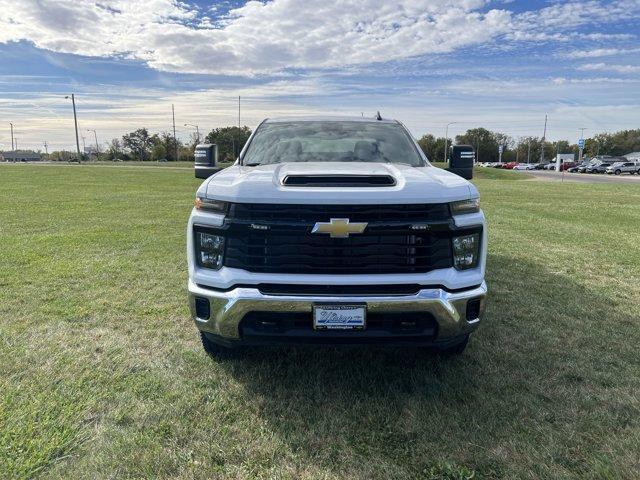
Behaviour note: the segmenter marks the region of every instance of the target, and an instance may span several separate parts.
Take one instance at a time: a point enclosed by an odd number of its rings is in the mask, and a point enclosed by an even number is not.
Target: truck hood
[[[407,165],[370,163],[320,162],[297,163],[293,162],[249,167],[237,165],[222,170],[205,181],[197,192],[211,198],[232,202],[250,203],[359,204],[439,203],[478,197],[478,191],[470,182],[445,170],[431,166],[415,168]],[[290,175],[328,175],[389,175],[395,179],[395,186],[340,187],[312,186],[286,186],[282,184],[283,179]]]

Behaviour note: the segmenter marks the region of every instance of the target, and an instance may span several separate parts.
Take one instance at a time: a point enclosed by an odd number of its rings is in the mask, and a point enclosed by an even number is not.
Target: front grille
[[[422,273],[453,266],[451,239],[453,235],[468,233],[465,229],[456,229],[447,204],[377,205],[286,205],[264,204],[232,204],[223,227],[216,230],[226,237],[224,266],[262,273],[324,274],[365,274]],[[316,222],[326,222],[333,218],[347,218],[352,222],[368,222],[365,231],[345,238],[334,238],[324,233],[311,233]]]

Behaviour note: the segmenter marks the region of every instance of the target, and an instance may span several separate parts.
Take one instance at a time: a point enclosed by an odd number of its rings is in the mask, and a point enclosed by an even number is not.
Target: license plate
[[[315,305],[313,309],[313,319],[314,329],[319,330],[364,330],[366,323],[366,305]]]

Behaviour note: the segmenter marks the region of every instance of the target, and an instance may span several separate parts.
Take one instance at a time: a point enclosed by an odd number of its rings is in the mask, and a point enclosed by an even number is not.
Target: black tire
[[[639,175],[640,175],[640,169],[638,169],[636,173]]]
[[[469,341],[469,334],[466,334],[462,340],[455,344],[445,348],[442,348],[439,353],[443,356],[448,357],[457,356],[463,353],[467,346]]]
[[[212,341],[208,339],[204,333],[200,331],[200,337],[203,348],[209,357],[215,360],[226,360],[241,357],[241,347],[228,347]]]
[[[615,173],[614,171],[615,175],[619,175],[621,174],[621,170],[618,169],[617,171],[616,169]]]

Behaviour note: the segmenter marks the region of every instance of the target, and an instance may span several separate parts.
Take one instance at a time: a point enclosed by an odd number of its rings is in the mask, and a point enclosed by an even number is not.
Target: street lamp
[[[12,152],[14,149],[14,136],[13,127],[14,127],[13,123],[9,122],[10,124],[11,134],[12,148]]]
[[[77,149],[78,161],[80,163],[82,159],[80,152],[79,143],[78,127],[77,122],[77,117],[75,103],[75,98],[74,94],[71,94],[71,96],[65,96],[65,100],[71,98],[73,107],[74,119],[75,129],[76,145]]]
[[[96,158],[98,161],[100,152],[99,151],[99,146],[97,138],[97,134],[95,129],[87,129],[87,131],[95,133],[94,134],[95,141],[96,147]]]
[[[194,127],[196,130],[197,143],[200,143],[199,129],[198,125],[191,124],[185,123],[184,126],[187,126]]]
[[[455,124],[459,122],[451,122],[447,124],[446,125],[445,141],[444,156],[444,162],[448,161],[447,160],[447,156],[448,140],[448,130],[449,126]]]

